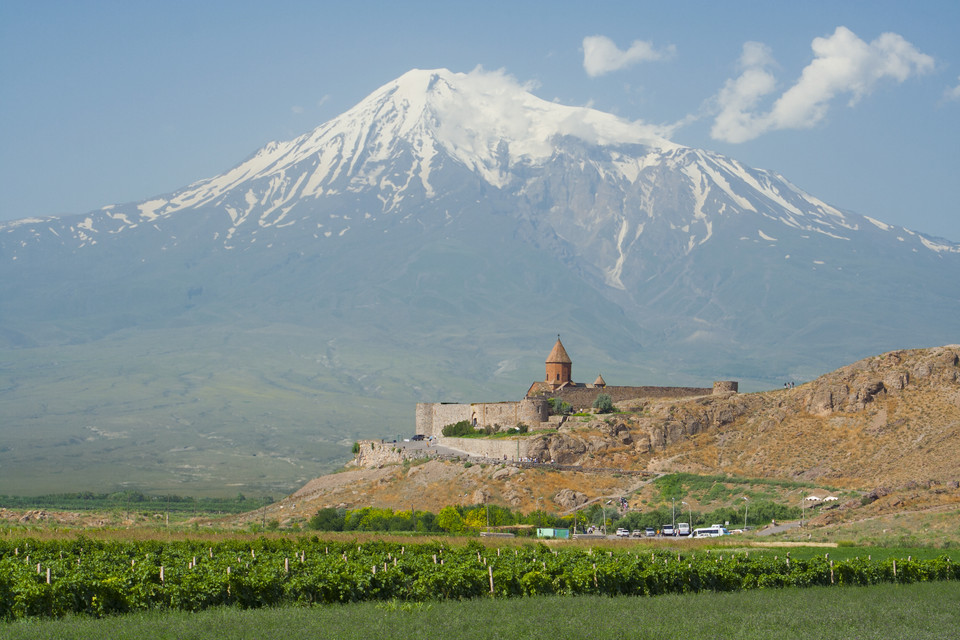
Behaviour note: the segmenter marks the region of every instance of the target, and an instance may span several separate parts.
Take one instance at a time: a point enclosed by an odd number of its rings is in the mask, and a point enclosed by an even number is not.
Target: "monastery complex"
[[[607,394],[614,403],[633,399],[690,397],[738,391],[738,383],[734,381],[715,382],[712,388],[643,386],[608,386],[600,374],[592,384],[574,382],[572,376],[572,362],[559,337],[545,362],[545,380],[532,383],[524,398],[518,401],[486,403],[418,403],[416,409],[416,434],[439,437],[445,426],[467,420],[477,428],[490,427],[499,430],[511,429],[523,424],[532,430],[557,428],[564,417],[552,414],[549,399],[569,403],[574,412],[590,410],[599,394]]]

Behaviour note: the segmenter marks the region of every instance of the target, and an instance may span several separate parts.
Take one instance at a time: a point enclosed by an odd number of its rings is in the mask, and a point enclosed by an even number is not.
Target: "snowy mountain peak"
[[[522,85],[503,73],[477,69],[468,73],[455,73],[445,69],[432,70],[412,70],[377,90],[344,116],[356,112],[375,113],[382,118],[391,111],[403,117],[402,125],[393,131],[402,136],[420,128],[433,134],[444,147],[455,156],[500,149],[505,142],[514,158],[544,159],[552,154],[554,137],[572,136],[594,145],[641,144],[662,149],[680,148],[659,135],[654,127],[624,120],[613,115],[585,107],[573,107],[545,101],[533,95],[530,86]]]
[[[553,157],[558,139],[574,138],[588,145],[610,146],[641,145],[656,153],[685,149],[657,134],[656,128],[589,108],[560,105],[537,98],[524,86],[506,74],[477,69],[466,74],[442,70],[412,70],[381,87],[351,109],[298,138],[283,142],[270,142],[245,161],[221,175],[192,184],[168,198],[156,199],[138,205],[140,219],[152,220],[186,208],[205,206],[227,206],[236,221],[246,219],[242,210],[248,200],[271,201],[270,212],[290,205],[295,199],[319,197],[332,192],[372,187],[383,190],[385,202],[395,202],[400,192],[417,182],[429,198],[435,194],[429,179],[437,157],[442,152],[498,189],[511,182],[511,169],[521,164],[541,164]],[[382,181],[386,163],[403,164],[394,168],[409,174],[403,185]],[[268,194],[247,195],[250,183],[255,181],[269,182]]]
[[[215,211],[220,225],[213,238],[227,248],[254,242],[261,229],[295,227],[313,237],[338,238],[367,224],[404,224],[432,211],[445,221],[493,194],[484,185],[493,186],[516,217],[538,226],[539,235],[555,235],[615,289],[628,289],[630,279],[644,279],[652,248],[660,254],[688,255],[721,237],[721,227],[737,227],[736,237],[786,246],[788,237],[804,239],[812,234],[846,242],[870,229],[896,239],[900,249],[960,254],[960,245],[936,240],[833,208],[771,172],[750,168],[719,154],[678,145],[662,137],[654,127],[590,108],[562,105],[537,98],[527,86],[500,71],[488,72],[479,68],[467,73],[414,69],[380,87],[349,110],[294,140],[268,143],[243,162],[222,174],[190,185],[174,193],[137,203],[106,207],[75,222],[54,223],[64,231],[37,222],[25,226],[35,239],[48,233],[72,237],[79,247],[142,225],[156,225],[180,212]]]

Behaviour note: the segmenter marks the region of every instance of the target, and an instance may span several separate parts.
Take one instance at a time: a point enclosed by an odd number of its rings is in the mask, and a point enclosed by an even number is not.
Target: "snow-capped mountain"
[[[294,140],[270,143],[227,172],[141,202],[106,206],[85,215],[0,222],[0,345],[13,350],[68,344],[98,348],[150,332],[151,349],[215,349],[208,362],[249,349],[245,367],[327,370],[330,388],[398,403],[442,399],[502,399],[541,375],[543,351],[558,330],[586,367],[600,369],[609,382],[689,382],[735,377],[760,384],[807,377],[889,349],[955,343],[960,313],[960,245],[832,207],[772,172],[747,167],[732,158],[670,142],[650,126],[594,110],[546,102],[501,73],[413,70],[380,88],[350,110]],[[219,346],[193,337],[215,329]],[[366,415],[359,422],[379,426],[387,423]]]
[[[3,255],[15,260],[19,253],[10,235],[22,245],[52,235],[68,246],[95,244],[102,238],[210,209],[221,213],[223,223],[208,240],[228,248],[253,240],[263,229],[295,227],[318,238],[340,237],[361,225],[390,226],[408,221],[413,212],[450,199],[447,175],[452,169],[474,182],[477,190],[509,200],[515,215],[570,242],[609,287],[628,289],[626,282],[648,279],[648,270],[635,270],[637,254],[650,254],[643,237],[654,229],[670,230],[669,254],[657,253],[658,261],[691,253],[714,239],[714,226],[736,222],[744,228],[743,240],[776,243],[779,236],[852,241],[865,228],[881,231],[908,250],[959,253],[960,246],[831,207],[771,172],[747,168],[733,159],[669,142],[649,127],[588,108],[569,107],[541,100],[498,73],[413,70],[384,86],[346,113],[293,140],[269,143],[248,159],[221,175],[197,182],[170,195],[126,205],[112,205],[80,217],[22,220],[0,225],[7,238]],[[316,210],[341,210],[322,220]],[[460,214],[464,203],[444,215]]]
[[[878,294],[857,281],[883,274],[894,262],[899,270],[881,278],[884,289],[913,287],[910,278],[929,279],[913,269],[956,275],[960,245],[831,207],[773,172],[749,168],[728,157],[675,144],[658,135],[655,128],[594,110],[545,102],[500,73],[413,70],[382,87],[346,113],[291,141],[269,143],[233,169],[165,196],[125,205],[112,205],[83,216],[15,221],[0,226],[0,259],[8,263],[47,255],[51,243],[72,253],[109,241],[116,251],[150,237],[141,260],[150,261],[151,249],[217,252],[249,249],[255,245],[304,255],[333,256],[348,247],[378,254],[378,247],[402,234],[406,243],[423,243],[433,229],[455,234],[460,225],[480,224],[492,216],[524,240],[525,251],[547,251],[648,330],[686,340],[709,336],[722,349],[740,343],[738,326],[762,326],[777,309],[794,323],[819,324],[841,300],[822,297],[827,290],[858,309],[857,295],[878,299]],[[911,321],[913,340],[927,341]],[[740,292],[728,301],[725,288]],[[957,301],[949,286],[946,299]],[[841,359],[864,355],[858,350]]]
[[[501,73],[414,70],[380,88],[349,111],[290,142],[270,142],[236,167],[172,193],[79,215],[0,222],[0,432],[5,443],[28,439],[22,447],[0,447],[4,477],[37,483],[76,467],[85,479],[93,468],[124,468],[151,487],[203,482],[248,486],[246,473],[292,485],[344,453],[355,438],[409,432],[415,401],[512,400],[542,375],[543,357],[559,330],[575,362],[574,379],[593,378],[599,370],[610,384],[695,384],[736,377],[745,389],[801,380],[878,352],[956,342],[960,304],[960,245],[832,207],[771,172],[744,166],[731,158],[669,142],[652,127],[598,111],[546,102]]]

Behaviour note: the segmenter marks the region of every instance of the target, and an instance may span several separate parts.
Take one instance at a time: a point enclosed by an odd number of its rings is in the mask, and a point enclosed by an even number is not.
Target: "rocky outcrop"
[[[587,495],[581,492],[570,489],[563,489],[554,496],[554,502],[567,510],[573,509],[581,505],[586,503],[589,499]]]
[[[924,350],[904,350],[891,352],[862,360],[821,377],[801,387],[801,404],[806,411],[818,415],[827,415],[833,413],[849,413],[861,411],[878,398],[886,395],[897,396],[908,388],[943,383],[951,384],[960,381],[960,345],[950,345]]]

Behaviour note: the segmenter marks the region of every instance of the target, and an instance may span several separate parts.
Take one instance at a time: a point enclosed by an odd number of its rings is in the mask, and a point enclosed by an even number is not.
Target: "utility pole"
[[[747,519],[748,507],[749,503],[748,498],[744,495],[743,499],[745,502],[744,526],[744,530],[746,530],[747,526]]]

